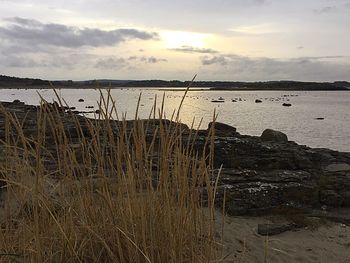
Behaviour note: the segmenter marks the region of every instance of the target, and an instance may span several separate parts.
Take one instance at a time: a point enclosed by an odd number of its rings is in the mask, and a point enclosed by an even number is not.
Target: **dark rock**
[[[266,172],[254,170],[223,169],[220,176],[219,182],[218,193],[216,199],[218,205],[222,204],[223,193],[226,193],[226,199],[225,210],[232,215],[257,215],[271,212],[280,207],[292,207],[296,208],[307,207],[309,208],[318,204],[318,188],[316,183],[310,183],[312,175],[303,171],[276,171]]]
[[[320,117],[316,118],[314,119],[316,120],[324,120],[326,118]]]
[[[312,211],[311,212],[308,216],[323,218],[331,221],[341,223],[350,226],[350,209],[348,208],[342,209],[335,209],[329,210],[325,212],[325,211],[316,210]]]
[[[221,123],[215,123],[215,135],[213,139],[214,153],[214,168],[216,169],[223,165],[218,182],[216,197],[216,205],[222,207],[225,198],[225,211],[231,215],[256,215],[270,213],[282,208],[295,209],[299,211],[309,211],[326,205],[328,210],[337,207],[350,207],[350,153],[339,152],[321,148],[315,149],[289,142],[287,136],[281,132],[270,130],[265,131],[261,137],[240,135],[234,127]],[[62,120],[70,145],[79,145],[82,134],[86,140],[91,139],[91,125],[97,125],[99,120],[88,120],[83,116],[77,115],[72,118],[73,111],[50,111],[60,106],[54,103],[41,106],[53,113],[58,112],[54,117]],[[24,135],[31,139],[37,135],[37,114],[41,107],[26,105],[22,103],[1,102],[2,107],[14,114],[23,127]],[[189,137],[191,131],[186,124],[176,125],[171,120],[150,120],[126,121],[125,125],[128,132],[132,132],[136,124],[140,123],[143,127],[148,127],[145,134],[147,142],[152,143],[154,132],[162,126],[177,128],[181,131],[185,146],[188,140],[193,140],[193,136]],[[198,131],[192,151],[202,153],[210,147],[206,142],[208,129]],[[46,129],[48,149],[54,155],[55,149],[50,147],[54,145],[54,132],[50,129]],[[0,139],[5,141],[5,116],[0,112]],[[47,160],[44,165],[51,171],[57,170],[57,159]],[[113,133],[117,134],[120,123],[116,121],[110,121]],[[80,148],[73,148],[77,156],[81,156],[78,152]],[[160,168],[155,166],[153,170],[157,172]],[[203,199],[205,202],[205,193],[203,189]],[[76,121],[82,126],[77,128]],[[215,183],[216,178],[209,178]],[[100,113],[100,110],[90,112]],[[217,174],[217,169],[212,173]],[[213,123],[208,126],[212,127]]]
[[[341,193],[343,198],[342,206],[345,207],[350,207],[350,191],[348,190],[345,191]],[[349,216],[350,218],[350,215]]]
[[[226,124],[218,122],[210,122],[208,125],[208,130],[207,128],[208,132],[212,127],[214,124],[215,135],[220,136],[235,136],[239,134],[238,132],[237,134],[236,128]]]
[[[64,112],[65,110],[65,108],[60,106],[60,104],[58,102],[54,101],[53,103],[49,103],[47,102],[43,103],[42,107],[47,111],[52,112]]]
[[[265,129],[260,137],[262,141],[266,141],[283,142],[288,142],[288,138],[287,135],[279,131],[277,131],[270,129]]]
[[[84,99],[79,99],[78,102],[84,102]]]
[[[262,101],[258,99],[257,100],[256,98],[255,103],[262,103]]]
[[[258,224],[258,228],[257,231],[259,235],[266,236],[271,236],[280,234],[284,232],[293,230],[297,228],[298,227],[294,224],[288,223],[284,224]]]
[[[236,132],[236,128],[232,126],[222,123],[218,122],[210,122],[208,125],[208,129],[212,129],[210,128],[214,125],[215,130],[226,131],[232,132]]]
[[[333,190],[323,190],[319,192],[320,198],[320,203],[325,205],[334,207],[338,207],[342,206],[343,202],[343,200],[342,196],[335,191]]]
[[[325,170],[332,172],[333,172],[350,171],[350,165],[346,163],[333,163],[335,164],[331,164],[326,167]]]
[[[289,103],[283,103],[282,106],[289,107],[293,105]]]

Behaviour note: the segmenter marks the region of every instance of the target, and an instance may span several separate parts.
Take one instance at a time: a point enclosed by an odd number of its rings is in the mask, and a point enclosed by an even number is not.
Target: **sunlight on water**
[[[190,125],[195,117],[195,126],[197,126],[201,118],[203,118],[202,128],[206,128],[208,123],[213,119],[214,108],[218,114],[218,121],[226,123],[236,127],[241,134],[260,135],[264,129],[271,128],[285,132],[291,140],[313,147],[324,147],[342,151],[350,151],[350,108],[349,104],[350,98],[350,92],[343,91],[222,91],[190,91],[186,98],[181,113],[181,121]],[[164,91],[154,89],[115,89],[111,92],[116,101],[119,114],[126,113],[128,119],[132,119],[135,115],[136,107],[139,95],[142,91],[139,118],[149,118],[156,94],[159,108]],[[63,89],[59,92],[69,105],[81,111],[90,111],[85,106],[93,106],[96,110],[99,97],[99,91],[91,89],[82,90],[68,89]],[[17,98],[28,104],[38,104],[39,100],[38,92],[47,100],[51,102],[55,96],[52,90],[31,90],[1,89],[1,101],[12,101]],[[184,91],[165,91],[165,111],[166,117],[170,118],[172,114],[179,106]],[[221,96],[225,103],[213,103],[212,100],[218,100]],[[291,103],[292,107],[283,107],[282,103]],[[255,103],[255,99],[260,99],[263,103]],[[81,97],[85,102],[77,102]],[[325,118],[318,121],[317,118]]]

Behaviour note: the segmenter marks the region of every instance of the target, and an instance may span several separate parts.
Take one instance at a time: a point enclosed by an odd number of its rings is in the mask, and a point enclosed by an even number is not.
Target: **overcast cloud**
[[[255,58],[231,54],[225,54],[227,55],[209,56],[201,57],[201,62],[204,67],[203,71],[215,72],[222,79],[227,79],[248,80],[252,81],[259,80],[298,80],[303,80],[314,79],[320,81],[328,81],[331,79],[342,79],[350,73],[350,64],[337,62],[336,60],[343,57],[339,56],[329,57],[305,57],[286,59],[262,58]]]
[[[173,48],[169,50],[171,50],[179,52],[190,53],[202,53],[213,54],[218,53],[218,51],[208,48],[200,48],[188,46],[182,46],[178,48]]]
[[[77,27],[68,26],[60,24],[48,23],[43,23],[36,20],[16,17],[7,19],[6,20],[11,24],[0,27],[0,37],[10,42],[17,43],[27,44],[32,46],[37,45],[37,46],[48,45],[62,47],[77,48],[83,46],[91,46],[95,47],[116,45],[129,39],[135,39],[148,40],[157,38],[157,34],[133,29],[119,29],[108,31],[101,30],[96,28],[85,28],[81,29]]]
[[[229,80],[269,80],[290,79],[318,81],[350,80],[350,0],[179,0],[175,1],[153,0],[86,0],[72,1],[50,0],[0,0],[0,74],[28,77],[38,77],[47,79],[83,79],[104,78],[127,79],[139,78],[178,79],[185,80],[198,73],[198,79]]]

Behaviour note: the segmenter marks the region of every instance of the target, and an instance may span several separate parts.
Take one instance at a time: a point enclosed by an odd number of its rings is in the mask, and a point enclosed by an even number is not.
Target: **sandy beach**
[[[268,217],[225,217],[224,222],[224,229],[222,238],[224,247],[223,252],[223,262],[269,262],[273,263],[310,262],[329,263],[327,262],[341,263],[350,262],[350,226],[338,223],[328,222],[321,225],[315,229],[307,228],[302,228],[269,237],[262,236],[256,233],[258,224],[263,224],[275,222],[279,220],[278,218]],[[219,224],[222,219],[221,213],[217,213],[217,219],[218,229],[220,228]]]

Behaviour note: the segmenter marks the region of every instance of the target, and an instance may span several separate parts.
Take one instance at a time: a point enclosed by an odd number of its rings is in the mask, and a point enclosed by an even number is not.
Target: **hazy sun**
[[[202,47],[204,46],[204,42],[206,38],[208,38],[207,34],[194,33],[190,32],[176,31],[168,31],[163,33],[162,34],[162,39],[166,48],[178,48],[183,46]]]

